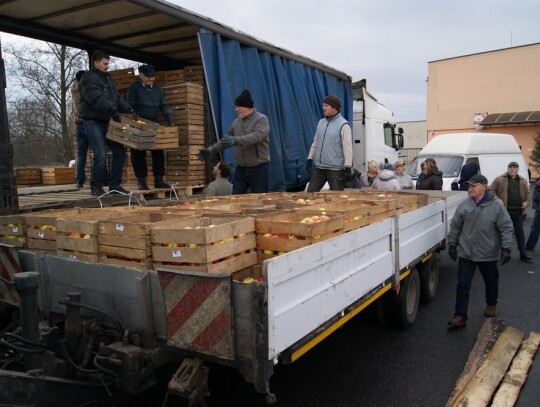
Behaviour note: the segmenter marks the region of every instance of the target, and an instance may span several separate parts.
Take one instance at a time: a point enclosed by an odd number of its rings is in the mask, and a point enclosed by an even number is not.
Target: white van
[[[420,151],[418,155],[408,166],[406,171],[416,181],[421,170],[420,165],[426,159],[432,157],[436,162],[439,170],[443,172],[443,190],[451,190],[451,183],[460,177],[461,168],[472,161],[478,164],[480,173],[487,178],[489,185],[498,176],[507,171],[508,162],[516,161],[519,165],[519,174],[529,181],[528,171],[519,146],[513,136],[508,134],[486,133],[453,133],[440,135],[434,138]]]

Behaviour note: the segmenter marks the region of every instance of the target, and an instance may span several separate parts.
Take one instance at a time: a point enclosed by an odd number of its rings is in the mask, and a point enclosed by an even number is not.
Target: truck
[[[429,193],[422,206],[328,239],[263,261],[250,275],[257,278],[243,279],[241,274],[221,273],[215,274],[169,269],[165,266],[154,269],[139,269],[108,264],[92,263],[0,245],[1,282],[0,287],[4,332],[0,344],[3,365],[0,371],[0,405],[55,405],[76,406],[88,403],[111,405],[120,398],[135,395],[155,384],[159,369],[171,364],[178,367],[170,380],[168,397],[180,396],[203,405],[208,388],[206,361],[234,368],[265,397],[268,405],[277,401],[268,384],[276,365],[293,363],[371,304],[375,304],[383,320],[407,327],[415,322],[420,300],[429,302],[436,296],[439,252],[444,248],[449,224],[458,204],[467,197],[464,192],[424,191]]]
[[[487,177],[489,185],[498,176],[506,171],[508,163],[516,161],[519,165],[519,174],[527,180],[529,179],[527,168],[520,147],[513,136],[509,134],[489,133],[450,133],[436,136],[422,149],[414,160],[407,166],[406,171],[416,181],[421,170],[421,163],[428,157],[434,158],[440,171],[443,171],[443,190],[451,190],[452,181],[459,181],[463,165],[470,163],[476,163],[481,174]]]

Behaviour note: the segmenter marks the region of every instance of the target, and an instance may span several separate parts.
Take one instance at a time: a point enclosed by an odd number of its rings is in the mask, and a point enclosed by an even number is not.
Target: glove
[[[175,125],[174,121],[173,120],[169,120],[168,122],[168,126],[170,127],[174,127]]]
[[[137,121],[139,117],[137,113],[136,112],[132,110],[131,112],[132,118],[133,120]]]
[[[306,162],[306,171],[309,172],[312,170],[313,162],[313,160],[312,159],[308,159]]]
[[[458,256],[457,249],[457,247],[455,246],[449,246],[448,249],[448,253],[450,257],[453,261],[456,261]]]
[[[222,138],[222,142],[225,146],[230,147],[235,146],[238,142],[238,140],[236,136],[225,136]]]
[[[203,161],[212,156],[212,152],[211,148],[205,148],[199,150],[199,153],[197,157],[199,161],[200,160]]]
[[[116,122],[121,123],[121,118],[118,112],[116,112],[112,117],[112,119]]]
[[[343,171],[343,175],[344,181],[343,180],[344,186],[348,186],[350,182],[352,177],[351,174],[351,169],[350,167],[346,167]]]
[[[511,257],[511,251],[508,249],[502,249],[501,252],[501,265],[503,265],[510,261]]]

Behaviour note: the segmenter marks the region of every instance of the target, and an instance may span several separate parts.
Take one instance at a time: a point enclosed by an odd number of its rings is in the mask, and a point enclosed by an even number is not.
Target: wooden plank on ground
[[[467,384],[462,393],[449,405],[452,407],[474,407],[487,406],[495,390],[499,384],[508,368],[524,336],[524,333],[512,327],[507,327],[499,337],[493,348],[487,356],[485,360],[476,373]]]
[[[516,357],[515,357],[509,370],[506,374],[501,385],[495,395],[491,407],[505,407],[514,406],[519,394],[521,388],[527,377],[527,373],[531,365],[540,343],[540,333],[531,332],[527,340],[523,341],[520,349]]]

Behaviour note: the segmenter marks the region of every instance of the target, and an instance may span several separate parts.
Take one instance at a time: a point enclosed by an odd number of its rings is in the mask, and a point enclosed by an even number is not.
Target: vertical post
[[[20,320],[22,333],[22,337],[31,342],[38,343],[40,339],[39,328],[39,323],[40,317],[37,296],[37,291],[39,287],[39,272],[22,272],[14,274],[13,279],[15,284],[15,288],[19,294],[20,300]],[[40,353],[26,352],[24,355],[24,363],[26,371],[37,369],[40,367]],[[32,348],[32,345],[26,344],[27,348]]]
[[[6,102],[5,92],[6,84],[6,78],[4,61],[2,56],[1,37],[0,38],[0,215],[5,215],[19,212],[19,207],[17,190],[13,164],[13,150],[10,141]]]

